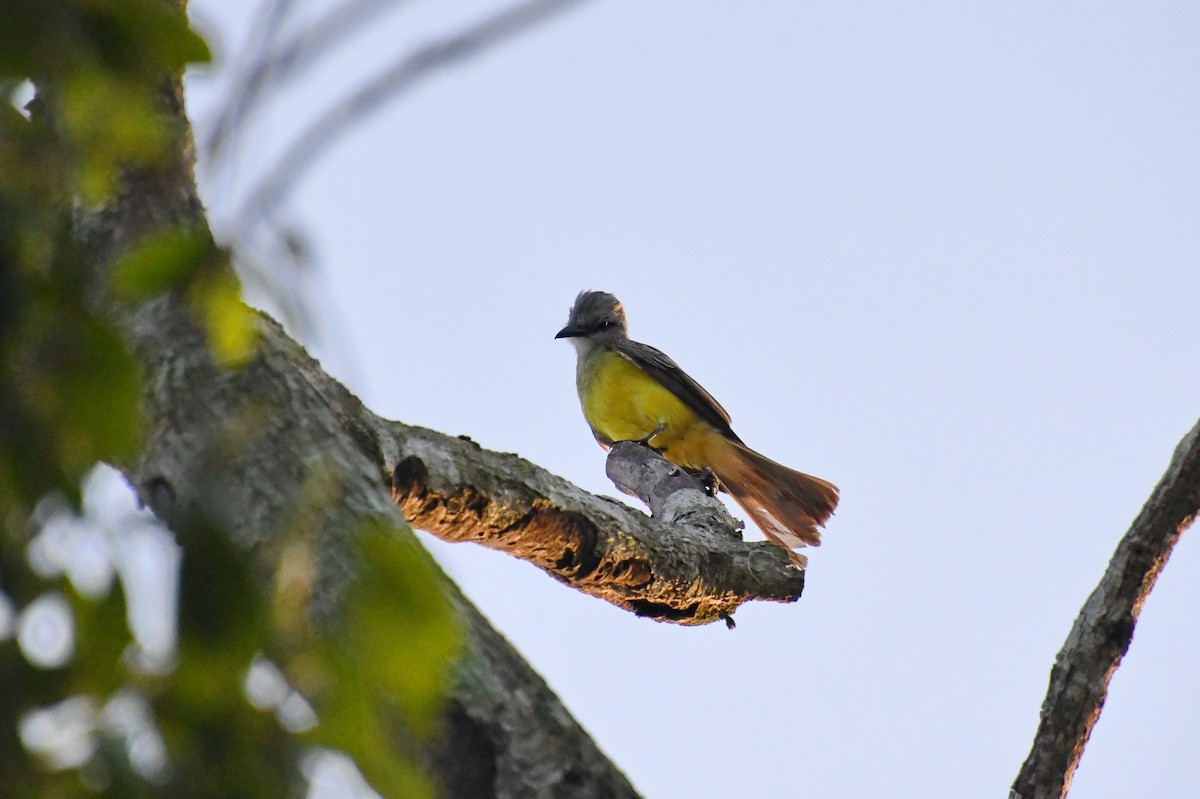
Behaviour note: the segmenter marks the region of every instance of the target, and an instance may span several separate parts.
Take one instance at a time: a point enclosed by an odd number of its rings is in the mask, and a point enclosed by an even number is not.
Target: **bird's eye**
[[[601,326],[602,328],[606,328],[610,326],[611,324],[611,320],[606,319],[602,321]]]

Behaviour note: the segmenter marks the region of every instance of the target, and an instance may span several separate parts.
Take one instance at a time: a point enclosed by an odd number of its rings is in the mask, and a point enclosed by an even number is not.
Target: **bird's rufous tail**
[[[792,470],[735,441],[723,437],[708,450],[708,459],[721,484],[770,539],[788,550],[794,562],[802,566],[807,562],[804,556],[792,551],[796,547],[820,545],[820,528],[832,514],[839,501],[838,488],[828,481]]]

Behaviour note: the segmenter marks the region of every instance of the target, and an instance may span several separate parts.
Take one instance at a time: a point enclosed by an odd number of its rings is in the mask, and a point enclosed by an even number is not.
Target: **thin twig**
[[[586,0],[525,0],[450,35],[430,42],[407,54],[375,78],[328,111],[299,137],[280,159],[268,175],[251,194],[236,216],[243,235],[281,202],[299,177],[323,151],[353,124],[388,100],[410,89],[436,69],[460,62],[533,27]]]
[[[272,47],[269,39],[262,41],[257,48],[259,55],[241,74],[229,91],[228,99],[206,139],[205,152],[208,161],[214,162],[246,122],[247,118],[258,106],[257,102],[265,90],[277,87],[299,74],[304,68],[315,64],[318,58],[334,46],[346,40],[353,32],[400,0],[352,0],[319,19],[278,47]]]
[[[295,0],[269,0],[261,5],[252,26],[248,42],[242,52],[241,65],[235,72],[245,75],[260,71],[270,49],[270,44],[282,28],[290,13]],[[238,127],[244,104],[234,101],[227,104],[226,110],[222,115],[223,121],[218,124],[218,131],[213,134],[207,147],[210,154],[216,149],[212,143],[213,139],[224,136],[224,130]],[[246,79],[235,82],[240,85],[245,83]]]

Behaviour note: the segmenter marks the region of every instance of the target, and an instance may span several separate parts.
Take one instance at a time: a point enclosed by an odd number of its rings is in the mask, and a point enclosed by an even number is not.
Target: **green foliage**
[[[218,361],[227,367],[238,367],[247,364],[254,353],[257,340],[257,316],[242,299],[240,283],[232,270],[226,269],[210,275],[195,284],[190,294],[190,298],[197,317],[206,331],[211,351]]]
[[[79,315],[74,317],[46,319],[22,350],[27,360],[18,367],[24,395],[31,406],[37,409],[56,435],[57,442],[44,441],[46,447],[57,444],[56,454],[67,473],[81,474],[101,458],[120,459],[132,458],[138,441],[138,406],[141,386],[136,365],[113,326],[91,316]]]
[[[150,165],[162,159],[172,142],[154,108],[163,77],[178,74],[189,63],[207,62],[212,57],[205,41],[190,28],[182,10],[159,0],[0,0],[0,82],[30,80],[40,87],[40,102],[50,105],[57,120],[59,146],[46,153],[41,164],[48,188],[63,189],[96,204],[106,198],[114,186],[119,165]]]
[[[52,588],[70,597],[76,635],[75,657],[59,668],[39,668],[22,657],[14,640],[0,640],[0,664],[7,684],[0,696],[0,771],[8,797],[76,796],[155,797],[279,796],[300,783],[298,761],[303,748],[317,743],[352,755],[371,785],[384,796],[417,799],[434,795],[421,766],[421,746],[435,734],[453,666],[462,649],[461,631],[435,565],[412,537],[383,520],[369,525],[352,538],[358,564],[356,578],[342,600],[335,621],[316,626],[308,613],[317,569],[316,545],[301,517],[293,540],[279,549],[266,571],[274,574],[272,591],[262,583],[263,564],[256,566],[225,532],[201,519],[183,519],[178,536],[184,552],[179,578],[178,646],[173,667],[161,673],[141,671],[129,654],[133,641],[124,621],[126,607],[122,589],[91,600],[75,591],[70,580],[32,575],[15,537],[0,538],[0,582],[18,610]],[[19,719],[37,708],[52,708],[68,697],[94,708],[86,734],[96,746],[76,771],[28,753],[14,735]],[[316,704],[315,726],[303,733],[290,732],[276,717],[252,706],[242,692],[247,670],[256,654],[266,652],[281,665],[295,687]],[[105,725],[101,710],[132,694],[148,706],[147,730],[165,743],[166,767],[148,770],[133,757],[130,742]]]
[[[296,760],[302,743],[245,700],[240,689],[251,657],[266,643],[269,624],[261,593],[242,554],[215,528],[200,526],[187,531],[181,582],[177,666],[163,673],[141,671],[129,657],[132,639],[125,622],[124,591],[112,591],[96,600],[83,597],[62,577],[46,579],[31,575],[16,537],[0,539],[0,582],[18,610],[45,590],[56,589],[70,597],[76,639],[75,656],[61,668],[39,668],[27,660],[14,640],[0,641],[0,663],[5,675],[5,690],[0,693],[0,763],[5,797],[187,797],[283,795],[297,780]],[[50,760],[27,751],[14,733],[29,712],[58,706],[64,699],[81,700],[96,710],[80,732],[96,749],[77,769],[58,767]],[[132,734],[159,736],[166,746],[167,767],[149,770],[134,757],[134,738],[111,728],[100,711],[114,705],[121,696],[140,698],[151,711],[147,727]]]
[[[138,443],[141,386],[137,366],[112,323],[92,313],[81,296],[81,282],[69,261],[75,251],[69,243],[60,243],[45,271],[28,274],[15,269],[7,274],[12,282],[7,318],[0,326],[0,408],[0,477],[0,512],[10,513],[20,507],[30,507],[39,496],[53,489],[73,494],[81,476],[99,459],[117,460],[132,457]],[[6,238],[9,243],[18,238],[22,232]]]
[[[176,669],[149,686],[172,763],[173,776],[160,795],[173,797],[248,796],[282,795],[283,787],[298,782],[295,763],[302,745],[278,725],[273,717],[253,708],[243,696],[242,684],[253,657],[269,643],[270,619],[262,592],[246,557],[219,528],[202,522],[178,533],[185,550],[180,572],[179,645]]]
[[[111,277],[111,287],[117,295],[132,301],[143,301],[155,295],[189,284],[193,276],[212,263],[218,257],[218,251],[208,232],[167,230],[134,245],[114,267]]]
[[[216,246],[208,231],[173,229],[154,234],[134,245],[115,266],[110,277],[110,286],[116,296],[133,301],[141,301],[167,291],[181,291],[186,295],[197,320],[207,333],[211,349],[218,362],[229,367],[243,366],[253,357],[257,340],[257,318],[252,309],[242,301],[240,284],[230,265],[228,252]]]
[[[93,205],[109,198],[122,168],[160,164],[176,144],[157,111],[165,78],[179,74],[186,64],[210,59],[207,45],[190,27],[181,9],[157,0],[0,0],[0,519],[29,506],[47,490],[73,492],[83,474],[97,459],[119,460],[130,456],[137,446],[139,388],[137,370],[112,323],[97,314],[83,255],[73,235],[75,197]],[[23,80],[38,87],[28,118],[11,104]]]
[[[401,538],[391,526],[381,522],[360,531],[358,539],[365,565],[347,597],[347,622],[339,635],[319,638],[296,656],[294,673],[320,691],[321,722],[311,734],[311,739],[351,754],[371,784],[385,796],[418,798],[432,795],[432,788],[415,755],[417,746],[436,732],[436,723],[449,689],[448,676],[463,644],[456,617],[429,556],[409,537]],[[396,757],[396,741],[411,741],[415,756],[406,759]]]
[[[348,646],[340,650],[355,662],[355,669],[369,683],[368,690],[375,696],[390,698],[418,735],[430,734],[447,690],[445,665],[456,659],[461,643],[454,610],[441,584],[441,579],[428,554],[410,536],[402,538],[390,524],[378,522],[359,533],[358,538],[365,564],[361,577],[353,584],[347,606],[353,625],[346,630]]]
[[[41,578],[33,574],[24,560],[20,538],[10,532],[0,537],[0,584],[9,603],[19,610],[39,595],[55,589],[69,598],[74,618],[77,657],[59,668],[37,668],[23,657],[14,639],[0,640],[0,669],[5,676],[4,690],[0,692],[0,767],[6,796],[36,798],[93,796],[76,775],[56,770],[39,758],[29,756],[17,736],[18,720],[31,710],[50,707],[68,698],[85,696],[100,698],[115,690],[120,681],[115,678],[114,664],[131,639],[123,622],[124,606],[120,594],[110,594],[95,602],[82,598],[65,578]]]
[[[143,671],[128,657],[134,646],[125,620],[127,585],[98,598],[82,595],[65,576],[37,573],[26,558],[31,508],[48,492],[61,492],[70,507],[82,508],[80,480],[97,460],[128,462],[139,450],[139,367],[103,306],[109,299],[138,304],[164,293],[178,293],[205,331],[216,360],[231,368],[248,362],[255,350],[256,314],[244,304],[230,258],[202,228],[161,231],[133,245],[106,278],[97,273],[74,228],[81,216],[105,207],[130,171],[159,169],[180,157],[184,132],[162,111],[185,64],[208,60],[209,50],[175,4],[156,0],[0,0],[0,599],[19,611],[48,591],[58,591],[71,602],[76,638],[75,657],[51,669],[33,665],[12,637],[0,637],[0,793],[15,797],[181,797],[285,795],[299,784],[297,759],[312,744],[337,747],[354,756],[370,781],[387,796],[427,796],[430,787],[417,764],[420,742],[433,733],[461,636],[430,558],[408,537],[382,522],[360,532],[357,578],[335,625],[315,626],[307,615],[317,560],[311,534],[327,502],[296,515],[294,543],[280,548],[275,563],[263,563],[232,544],[228,532],[193,518],[179,532],[183,544],[176,663],[161,673]],[[81,766],[43,763],[17,737],[18,720],[34,709],[73,707],[91,720],[87,734],[94,747]],[[242,683],[255,653],[270,655],[317,709],[319,724],[300,736],[245,700]],[[157,772],[136,764],[129,741],[105,724],[104,713],[129,698],[149,708],[149,725],[164,743],[169,769]],[[13,104],[26,80],[34,85],[37,99],[23,110]],[[274,592],[262,580],[274,573]]]
[[[78,155],[78,167],[74,183],[76,191],[86,203],[102,204],[114,191],[122,165],[150,165],[161,158],[170,142],[168,134],[155,112],[153,96],[136,84],[112,79],[100,73],[86,72],[71,77],[62,87],[62,123],[73,139]]]
[[[45,77],[60,79],[80,70],[102,68],[117,75],[151,82],[161,75],[180,71],[187,63],[206,62],[211,57],[206,41],[191,29],[181,9],[156,0],[0,0],[0,16],[6,23],[0,30],[0,77]]]
[[[181,131],[169,130],[160,111],[165,84],[188,64],[209,60],[208,45],[190,27],[180,7],[157,0],[0,0],[0,520],[28,507],[47,491],[74,492],[84,472],[97,460],[123,461],[137,451],[140,389],[137,368],[111,321],[98,313],[95,288],[73,230],[76,200],[97,205],[108,200],[123,169],[156,167],[178,150]],[[211,238],[175,232],[131,255],[119,281],[138,300],[155,291],[184,284],[196,273],[206,278],[191,285],[192,301],[222,363],[243,364],[253,351],[252,315],[242,302],[226,256],[214,260]],[[18,86],[30,80],[38,92],[27,116],[12,105]]]

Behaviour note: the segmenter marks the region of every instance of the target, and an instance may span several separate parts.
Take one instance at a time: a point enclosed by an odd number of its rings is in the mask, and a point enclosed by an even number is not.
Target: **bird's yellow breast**
[[[661,431],[650,439],[650,443],[661,450],[668,459],[689,469],[700,469],[707,465],[706,449],[709,438],[718,432],[675,395],[637,365],[611,350],[603,349],[591,354],[580,369],[577,378],[577,386],[585,418],[599,438],[612,442],[627,440],[643,440],[661,426]]]

